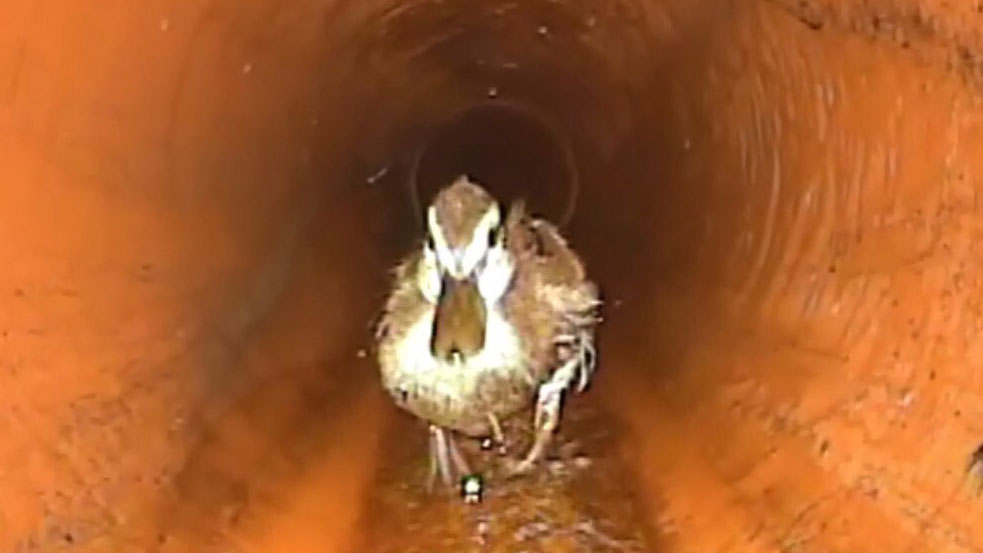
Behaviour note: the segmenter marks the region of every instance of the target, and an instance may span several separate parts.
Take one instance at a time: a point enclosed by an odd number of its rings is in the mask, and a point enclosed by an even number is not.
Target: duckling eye
[[[428,233],[426,237],[426,248],[432,251],[436,249],[436,246],[434,238],[432,234]]]
[[[499,240],[501,228],[498,224],[489,229],[487,237],[488,247],[490,248],[496,245]]]

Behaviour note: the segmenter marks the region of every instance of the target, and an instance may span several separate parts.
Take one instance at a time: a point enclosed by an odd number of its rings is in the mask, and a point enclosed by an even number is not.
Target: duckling
[[[479,184],[462,175],[437,193],[426,212],[427,232],[418,247],[395,267],[392,288],[376,324],[377,356],[382,384],[397,406],[429,425],[430,490],[437,476],[450,487],[473,471],[456,443],[456,436],[492,440],[499,446],[507,476],[527,475],[544,457],[560,421],[564,395],[571,389],[582,393],[592,380],[596,365],[595,335],[602,303],[597,285],[587,277],[584,264],[551,222],[529,215],[522,200],[513,203],[504,217],[499,203]],[[508,456],[501,423],[533,405],[533,443],[521,459]]]

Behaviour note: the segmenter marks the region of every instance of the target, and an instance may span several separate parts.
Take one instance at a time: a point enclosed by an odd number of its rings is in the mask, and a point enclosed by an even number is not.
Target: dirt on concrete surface
[[[384,446],[384,459],[365,509],[374,516],[364,519],[356,550],[367,553],[484,551],[491,552],[644,552],[654,550],[658,537],[647,528],[645,508],[633,479],[619,456],[617,446],[624,438],[624,428],[599,408],[584,401],[571,400],[564,425],[543,468],[527,479],[511,479],[500,476],[500,453],[473,440],[461,441],[462,449],[478,473],[484,476],[480,501],[470,503],[460,490],[446,490],[437,485],[428,491],[428,466],[425,435],[410,417],[400,417],[393,430],[408,438]],[[510,442],[507,454],[518,455],[531,445],[528,416],[521,416],[503,425]]]
[[[981,41],[983,13],[975,1],[617,1],[593,5],[562,1],[373,0],[77,2],[12,0],[0,7],[0,527],[0,552],[638,551],[683,552],[983,552],[979,489],[983,460],[969,464],[983,440],[983,293]],[[477,506],[420,492],[425,430],[396,411],[378,387],[369,334],[394,262],[418,239],[411,187],[423,151],[428,176],[468,167],[523,188],[552,215],[575,180],[576,210],[565,228],[605,292],[598,378],[585,396],[570,400],[554,462],[524,481],[488,483],[488,496]],[[537,122],[487,117],[447,122],[471,106],[498,101],[524,106]]]

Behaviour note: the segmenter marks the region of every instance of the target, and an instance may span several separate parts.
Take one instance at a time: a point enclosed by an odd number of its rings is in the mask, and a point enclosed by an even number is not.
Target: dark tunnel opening
[[[503,101],[492,101],[474,105],[453,116],[438,128],[424,143],[411,166],[409,178],[412,198],[411,207],[419,215],[437,192],[461,175],[467,175],[485,188],[506,207],[518,199],[526,202],[533,211],[563,226],[570,221],[576,208],[578,185],[577,164],[566,138],[558,133],[554,125],[542,117],[534,107]]]
[[[3,261],[0,385],[0,551],[75,551],[497,551],[974,551],[983,543],[972,496],[961,495],[966,457],[980,441],[979,238],[978,178],[983,140],[977,57],[981,44],[978,11],[941,2],[728,2],[638,1],[589,6],[547,0],[528,2],[270,0],[78,5],[63,0],[43,5],[23,0],[0,7],[0,252]],[[524,482],[502,485],[479,507],[422,496],[417,485],[426,431],[396,411],[379,388],[370,330],[398,258],[419,242],[419,212],[437,187],[457,172],[471,173],[507,200],[521,195],[563,226],[605,295],[597,384],[569,402],[556,463]]]

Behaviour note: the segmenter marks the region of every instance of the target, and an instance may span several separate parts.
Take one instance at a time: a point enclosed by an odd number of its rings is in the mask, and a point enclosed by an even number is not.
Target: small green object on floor
[[[482,500],[484,489],[484,485],[483,478],[478,474],[470,474],[463,477],[461,481],[461,493],[465,502],[471,504],[478,503]]]

